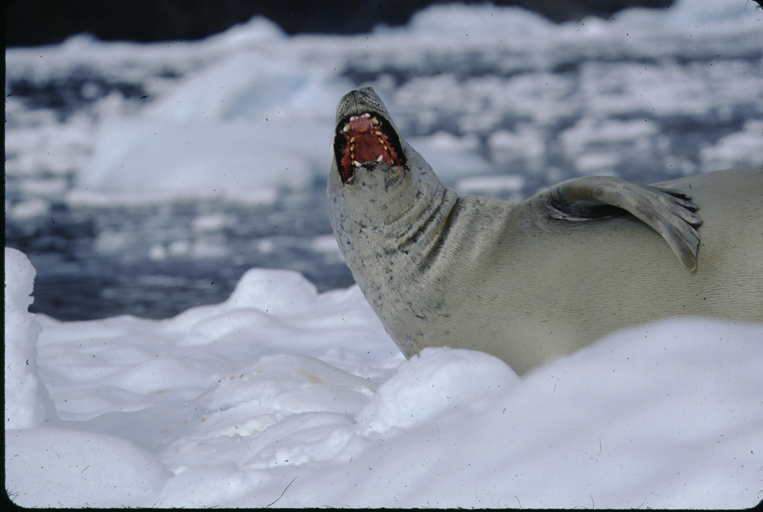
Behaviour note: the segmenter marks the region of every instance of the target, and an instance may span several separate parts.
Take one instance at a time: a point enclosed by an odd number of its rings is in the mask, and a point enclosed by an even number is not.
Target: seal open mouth
[[[384,162],[391,166],[405,166],[405,157],[398,137],[390,122],[382,116],[366,112],[361,114],[349,116],[338,123],[334,143],[334,151],[339,173],[344,184],[354,176],[355,168],[372,161]]]

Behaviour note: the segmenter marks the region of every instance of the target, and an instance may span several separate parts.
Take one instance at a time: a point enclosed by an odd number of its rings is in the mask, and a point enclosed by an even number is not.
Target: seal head
[[[342,252],[352,269],[369,261],[369,257],[387,259],[398,250],[403,254],[426,251],[427,242],[431,242],[436,236],[441,221],[447,216],[457,199],[455,192],[445,188],[427,162],[400,136],[385,106],[371,88],[367,87],[348,93],[339,101],[334,143],[335,156],[328,182],[329,215]],[[367,274],[354,272],[355,281],[363,282]]]

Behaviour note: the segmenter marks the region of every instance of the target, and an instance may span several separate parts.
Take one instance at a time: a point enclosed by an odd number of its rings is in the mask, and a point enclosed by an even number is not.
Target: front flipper
[[[542,194],[547,197],[551,216],[556,219],[571,220],[584,220],[617,214],[617,208],[627,211],[647,224],[664,238],[686,268],[691,271],[696,270],[696,257],[700,238],[697,229],[703,222],[694,212],[699,209],[697,205],[690,201],[690,197],[679,190],[665,187],[642,185],[611,177],[590,177],[569,180],[558,184]]]

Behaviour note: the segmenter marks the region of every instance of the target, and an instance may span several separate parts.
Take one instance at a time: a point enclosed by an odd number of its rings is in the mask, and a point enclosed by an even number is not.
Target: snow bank
[[[5,429],[12,429],[41,427],[51,416],[50,406],[47,402],[47,393],[38,376],[36,345],[41,328],[34,315],[27,311],[33,300],[32,294],[36,271],[25,255],[16,249],[5,248],[5,376]]]
[[[507,390],[520,382],[519,377],[503,362],[492,356],[475,351],[427,348],[402,367],[400,371],[381,386],[376,395],[358,414],[357,421],[366,434],[373,432],[383,433],[395,428],[408,428],[421,424],[447,411],[466,406],[470,403]]]
[[[81,431],[50,428],[5,431],[6,490],[15,503],[24,507],[123,507],[148,506],[171,474],[165,466],[153,455],[122,439],[110,436]]]
[[[40,314],[37,366],[20,366],[26,379],[44,382],[57,411],[55,428],[40,428],[40,390],[14,402],[18,416],[37,419],[6,431],[6,478],[11,497],[23,506],[212,506],[491,507],[593,507],[742,508],[761,501],[763,452],[760,448],[763,326],[699,318],[678,318],[618,331],[582,350],[538,368],[521,380],[505,363],[489,355],[467,350],[429,348],[406,362],[356,287],[319,294],[313,285],[296,272],[253,269],[244,275],[228,300],[217,305],[196,307],[168,320],[144,320],[128,316],[88,322],[60,322]],[[11,304],[26,307],[33,271],[19,253],[8,253]],[[26,337],[27,353],[34,347],[34,337]]]

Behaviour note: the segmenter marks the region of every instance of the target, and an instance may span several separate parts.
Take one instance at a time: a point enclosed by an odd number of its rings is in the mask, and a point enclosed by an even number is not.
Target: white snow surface
[[[427,349],[406,362],[356,287],[319,294],[299,273],[264,269],[247,271],[225,303],[192,308],[164,321],[124,316],[88,322],[62,322],[26,311],[33,298],[34,268],[21,252],[5,249],[5,455],[7,492],[19,506],[253,507],[257,506],[742,508],[763,500],[763,325],[679,317],[614,333],[573,355],[550,362],[520,379],[506,364],[488,355],[467,350]],[[652,122],[607,117],[640,110],[678,116],[712,111],[722,118],[740,104],[757,105],[763,97],[759,62],[740,61],[725,69],[678,68],[668,62],[643,68],[584,62],[582,89],[571,97],[566,82],[550,70],[552,55],[628,47],[632,55],[670,50],[670,34],[695,42],[700,53],[722,39],[718,52],[753,51],[760,46],[761,16],[752,3],[692,0],[662,12],[640,9],[619,13],[614,21],[593,20],[556,26],[519,9],[448,6],[423,11],[401,30],[381,27],[368,36],[287,36],[262,17],[198,43],[105,43],[80,35],[62,45],[6,51],[8,73],[52,74],[83,64],[154,78],[145,84],[153,101],[136,110],[112,93],[93,106],[96,119],[77,114],[61,123],[44,110],[26,112],[15,97],[6,98],[6,115],[34,116],[6,132],[6,173],[24,178],[24,201],[6,208],[7,214],[24,219],[47,212],[48,202],[67,188],[64,176],[74,176],[69,203],[130,203],[216,195],[243,202],[272,202],[278,188],[300,188],[328,171],[334,105],[352,85],[333,72],[347,60],[394,58],[415,65],[444,56],[455,45],[487,54],[498,49],[516,49],[537,72],[515,79],[456,80],[451,74],[414,80],[399,90],[375,82],[394,114],[415,111],[408,121],[425,127],[433,110],[457,105],[464,137],[441,133],[411,139],[444,178],[459,181],[463,190],[519,189],[524,176],[498,176],[471,133],[490,133],[497,112],[528,116],[514,131],[497,131],[485,138],[493,163],[520,163],[531,169],[543,169],[549,148],[543,129],[574,110],[586,113],[553,143],[583,174],[600,173],[629,155],[661,151]],[[699,164],[676,159],[682,173],[761,163],[760,121],[754,120],[703,150]],[[224,217],[207,217],[193,225],[200,233],[227,223]],[[159,72],[170,61],[183,78],[164,81]],[[315,246],[335,252],[333,240],[317,236]],[[595,151],[603,143],[619,145],[620,150]]]
[[[22,253],[6,248],[6,421],[5,442],[6,488],[17,505],[44,507],[188,506],[199,507],[312,506],[359,507],[584,507],[733,508],[754,506],[763,497],[763,372],[763,326],[699,318],[678,318],[616,332],[577,353],[546,364],[521,379],[503,362],[482,352],[431,347],[406,362],[356,287],[319,294],[298,272],[254,268],[244,275],[227,302],[197,307],[164,321],[125,316],[87,322],[63,322],[26,312],[35,272]]]
[[[41,330],[39,322],[27,312],[29,305],[33,303],[32,292],[36,271],[24,254],[14,249],[5,248],[5,308],[4,312],[5,336],[4,369],[7,375],[11,375],[15,378],[5,380],[5,429],[12,429],[43,427],[47,414],[45,401],[46,395],[45,389],[39,379],[36,365],[38,336]]]

